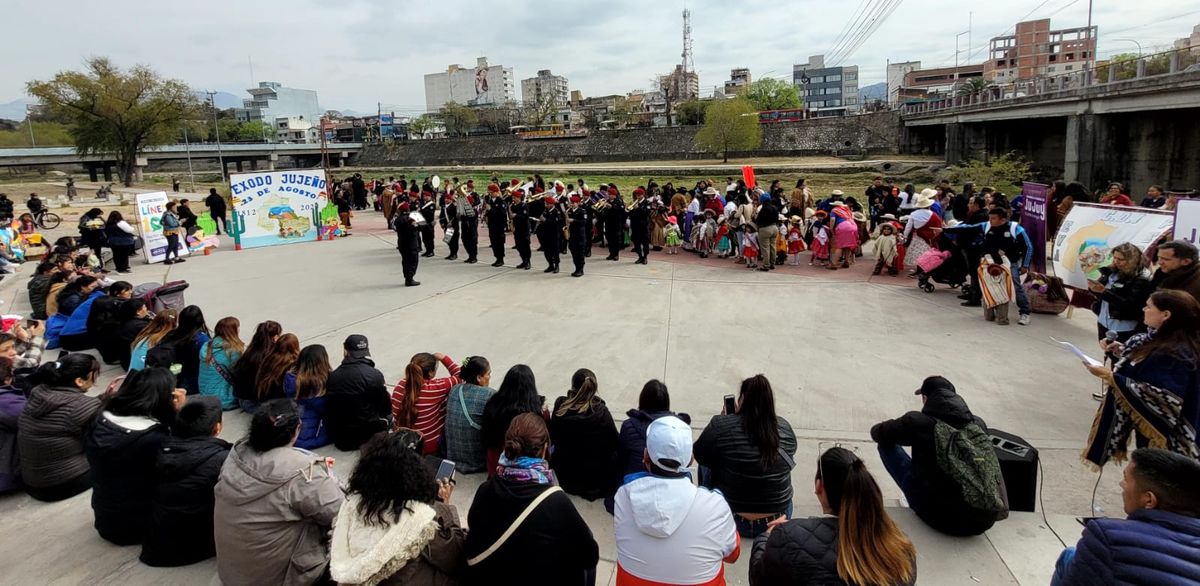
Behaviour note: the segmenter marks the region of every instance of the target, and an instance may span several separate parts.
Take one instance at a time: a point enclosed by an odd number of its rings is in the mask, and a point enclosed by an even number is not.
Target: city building
[[[279,116],[274,121],[277,142],[284,142],[296,144],[307,144],[319,142],[319,131],[316,120],[308,119],[302,116],[297,117]]]
[[[571,103],[573,126],[581,126],[589,128],[598,128],[616,126],[615,114],[619,106],[626,103],[626,97],[619,95],[612,95],[583,98],[581,92],[573,91]]]
[[[1191,32],[1190,36],[1178,39],[1174,43],[1174,48],[1182,50],[1186,49],[1193,54],[1200,54],[1200,25],[1196,25]]]
[[[907,73],[921,69],[921,61],[905,61],[907,62],[888,63],[886,73],[887,93],[885,97],[886,102],[893,105],[898,103],[897,96],[898,98],[900,88],[904,84],[904,80]]]
[[[567,78],[552,74],[550,70],[539,70],[536,77],[521,80],[522,100],[527,105],[535,105],[551,101],[558,106],[564,108],[568,106],[570,94]]]
[[[1050,30],[1050,18],[1017,23],[1014,34],[992,38],[989,43],[988,57],[984,64],[984,78],[997,83],[1006,83],[1046,76],[1060,75],[1085,70],[1089,62],[1095,60],[1096,27],[1080,27],[1056,30]]]
[[[900,103],[906,98],[936,94],[948,94],[953,92],[962,80],[984,77],[984,63],[973,65],[962,65],[958,67],[948,67],[924,69],[914,69],[904,74],[896,95]]]
[[[859,113],[861,106],[858,95],[858,66],[848,66],[826,67],[824,55],[816,55],[810,57],[807,63],[793,65],[793,82],[799,89],[805,105],[811,116],[836,116]]]
[[[723,93],[731,96],[739,93],[752,84],[752,77],[749,68],[736,68],[731,70],[730,79],[724,83]]]
[[[260,82],[258,87],[247,89],[252,98],[243,100],[243,108],[234,108],[234,118],[240,122],[260,121],[273,126],[279,118],[303,118],[310,121],[318,121],[325,111],[319,105],[317,91],[285,87],[277,82]]]
[[[672,103],[698,99],[699,95],[699,81],[698,74],[693,71],[685,72],[682,65],[676,65],[673,72],[661,77],[661,89],[667,92]]]
[[[460,65],[450,65],[445,72],[424,75],[426,109],[430,112],[436,112],[449,102],[471,106],[500,105],[515,102],[516,98],[513,69],[497,65],[489,65],[486,57],[478,57],[475,68],[466,68]]]

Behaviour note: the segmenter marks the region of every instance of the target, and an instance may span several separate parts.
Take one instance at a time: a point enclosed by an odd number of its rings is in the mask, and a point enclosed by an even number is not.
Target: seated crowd
[[[244,344],[239,319],[224,316],[211,331],[197,305],[150,314],[126,283],[117,282],[84,294],[91,317],[72,347],[82,350],[39,365],[45,342],[42,322],[14,324],[12,334],[0,334],[0,490],[23,490],[38,501],[59,501],[90,490],[95,530],[116,545],[141,545],[141,562],[153,566],[181,566],[214,557],[223,584],[321,583],[364,584],[593,584],[600,555],[597,540],[568,494],[603,503],[613,515],[618,584],[724,584],[725,566],[741,557],[741,538],[753,539],[748,573],[752,584],[914,584],[917,574],[915,547],[885,510],[880,486],[856,452],[838,445],[819,453],[812,486],[824,516],[793,518],[796,434],[777,410],[771,382],[763,374],[747,378],[694,440],[689,415],[672,411],[667,385],[650,379],[618,427],[593,370],[578,369],[565,392],[548,402],[528,365],[512,365],[493,391],[491,362],[478,355],[459,362],[439,353],[417,353],[404,370],[404,378],[390,391],[363,335],[348,335],[336,369],[323,345],[305,345],[275,321],[260,322]],[[916,515],[938,532],[956,536],[980,535],[1008,513],[1002,478],[984,426],[948,379],[934,375],[918,388],[923,407],[870,429],[885,467]],[[1078,548],[1063,554],[1055,578],[1065,585],[1132,580],[1150,571],[1169,579],[1198,580],[1194,543],[1200,538],[1200,476],[1196,460],[1151,447],[1134,452],[1123,487],[1128,518],[1090,523]],[[456,473],[486,473],[463,522],[450,500],[455,484],[446,461]],[[220,438],[224,410],[252,413],[248,436],[232,444]],[[335,475],[332,460],[310,451],[328,445],[360,455],[348,482]],[[89,396],[104,362],[129,370],[98,397]],[[1146,562],[1127,552],[1143,546],[1128,533],[1147,535],[1160,554]]]

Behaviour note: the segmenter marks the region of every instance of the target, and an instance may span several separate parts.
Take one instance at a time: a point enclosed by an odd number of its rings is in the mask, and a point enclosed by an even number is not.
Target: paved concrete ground
[[[1044,479],[1043,497],[1050,524],[1071,544],[1081,531],[1072,517],[1088,514],[1096,475],[1079,463],[1079,450],[1086,437],[1096,405],[1089,395],[1097,387],[1079,364],[1049,341],[1050,334],[1092,349],[1093,323],[1085,311],[1071,318],[1036,316],[1032,325],[1001,327],[983,322],[979,309],[962,309],[949,289],[923,294],[907,278],[867,277],[867,262],[845,272],[792,267],[768,274],[738,269],[728,261],[652,253],[650,266],[602,261],[604,253],[592,257],[583,279],[543,274],[540,254],[532,271],[492,268],[488,251],[475,266],[442,260],[446,247],[438,241],[439,259],[422,259],[417,288],[403,288],[399,258],[376,213],[362,213],[352,238],[236,252],[230,248],[171,267],[135,264],[131,282],[188,279],[187,301],[203,306],[210,325],[227,314],[240,317],[245,339],[256,322],[274,318],[306,343],[324,343],[335,356],[346,334],[369,335],[374,357],[389,380],[398,381],[411,354],[439,350],[456,359],[479,353],[491,360],[497,383],[511,364],[529,363],[548,399],[563,393],[575,368],[589,367],[599,375],[600,391],[617,417],[635,405],[641,385],[650,377],[664,380],[673,394],[673,408],[691,413],[697,434],[742,379],[762,371],[773,381],[780,415],[789,420],[801,439],[793,481],[798,512],[817,512],[811,486],[818,452],[837,442],[857,450],[879,480],[892,513],[918,547],[921,584],[1046,584],[1061,545],[1038,513],[1017,513],[978,539],[953,539],[932,533],[898,503],[900,492],[885,474],[867,434],[871,424],[920,406],[912,391],[927,374],[944,374],[954,382],[975,412],[993,426],[1026,438],[1042,451]],[[87,493],[65,502],[45,505],[20,494],[0,497],[2,584],[215,584],[213,561],[175,570],[148,569],[136,560],[138,548],[114,548],[95,535]],[[577,501],[602,547],[601,583],[612,580],[614,553],[611,522],[599,502]],[[1119,470],[1111,467],[1101,478],[1097,499],[1105,514],[1120,514]],[[25,274],[0,282],[5,313],[26,311]],[[464,518],[480,476],[462,477],[453,498]],[[246,415],[227,413],[224,437],[233,441],[245,434]],[[745,584],[750,541],[743,542],[744,559],[726,572],[733,584]],[[354,455],[325,448],[344,477],[353,469]]]

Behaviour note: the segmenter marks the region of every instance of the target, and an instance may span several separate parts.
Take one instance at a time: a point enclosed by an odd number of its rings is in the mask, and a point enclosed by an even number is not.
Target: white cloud
[[[682,2],[512,0],[504,3],[473,0],[412,1],[346,0],[335,2],[266,0],[150,3],[143,0],[61,0],[49,5],[28,4],[0,10],[11,24],[2,38],[5,70],[0,79],[0,102],[23,97],[25,81],[49,77],[59,70],[77,68],[88,55],[107,55],[122,64],[145,63],[198,89],[220,89],[242,95],[252,80],[248,60],[253,59],[255,81],[274,80],[292,86],[318,90],[323,107],[373,111],[377,101],[411,111],[424,108],[423,76],[455,63],[470,65],[479,56],[514,69],[517,81],[545,68],[568,77],[572,88],[594,96],[648,87],[654,75],[668,72],[680,61]],[[841,30],[867,0],[841,2],[744,0],[736,4],[714,0],[691,0],[695,63],[705,92],[726,80],[732,67],[750,67],[753,75],[790,76],[792,64],[830,49]],[[844,64],[859,64],[861,85],[882,81],[887,61],[921,60],[926,66],[954,64],[956,34],[965,30],[972,11],[974,61],[983,60],[988,37],[1010,30],[1015,21],[1038,7],[1029,18],[1051,16],[1054,28],[1084,26],[1088,0],[1019,0],[1010,3],[952,0],[907,0]],[[1194,0],[1157,0],[1151,3],[1107,2],[1095,8],[1094,23],[1100,27],[1100,56],[1119,51],[1136,51],[1135,39],[1147,53],[1187,34],[1200,19]],[[967,61],[967,36],[962,36],[960,60]]]

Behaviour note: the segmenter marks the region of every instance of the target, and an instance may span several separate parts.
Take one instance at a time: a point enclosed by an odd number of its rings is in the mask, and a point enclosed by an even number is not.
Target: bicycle
[[[51,230],[57,228],[61,223],[62,219],[59,215],[44,208],[36,212],[33,212],[34,223],[42,229]]]

